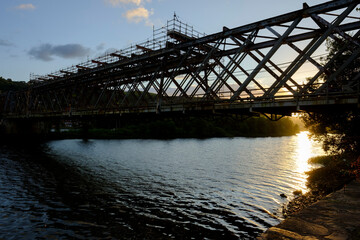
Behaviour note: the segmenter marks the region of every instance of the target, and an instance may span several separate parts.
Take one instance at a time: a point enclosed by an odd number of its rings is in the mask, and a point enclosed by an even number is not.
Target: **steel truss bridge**
[[[298,111],[321,111],[326,109],[358,107],[360,92],[360,68],[359,64],[360,44],[360,21],[358,9],[360,0],[337,0],[310,7],[305,2],[300,10],[250,24],[233,28],[224,27],[221,32],[208,35],[200,34],[188,25],[181,23],[176,17],[164,27],[154,31],[154,35],[152,39],[80,64],[43,76],[32,76],[27,90],[2,94],[0,98],[0,113],[3,119],[38,118],[63,118],[81,116],[99,116],[150,113],[164,114],[171,113],[206,112],[211,113],[234,113],[247,114],[252,112],[285,115]],[[339,50],[329,55],[325,54],[325,45],[329,39],[339,46]]]

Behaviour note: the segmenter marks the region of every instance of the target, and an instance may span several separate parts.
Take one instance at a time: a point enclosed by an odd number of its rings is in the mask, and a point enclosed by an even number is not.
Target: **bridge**
[[[278,116],[285,116],[298,111],[317,112],[337,108],[358,108],[359,104],[360,88],[359,84],[360,76],[359,58],[360,50],[360,21],[358,9],[360,0],[336,0],[310,7],[305,2],[299,10],[239,27],[231,28],[223,27],[222,31],[209,35],[201,34],[175,17],[162,28],[154,30],[153,37],[146,41],[67,68],[42,76],[32,75],[28,89],[23,91],[3,93],[0,97],[0,115],[3,120],[30,119],[69,119],[83,117],[93,117],[153,114],[220,113],[241,114],[264,113],[276,120]],[[332,41],[340,47],[336,52],[327,55],[325,51],[327,41]]]

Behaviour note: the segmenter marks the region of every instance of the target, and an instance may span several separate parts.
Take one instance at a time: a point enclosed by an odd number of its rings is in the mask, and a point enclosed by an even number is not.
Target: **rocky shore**
[[[258,238],[258,240],[286,239],[297,240],[301,240],[322,239],[327,240],[360,239],[360,180],[348,184],[342,189],[328,195],[318,201],[316,199],[322,195],[315,196],[311,193],[300,196],[293,201],[286,211],[286,214],[291,215],[278,225],[269,229]]]
[[[304,194],[296,194],[294,200],[293,198],[290,202],[283,206],[282,212],[285,218],[289,217],[318,201],[324,198],[327,195],[323,192],[317,191],[311,191]]]

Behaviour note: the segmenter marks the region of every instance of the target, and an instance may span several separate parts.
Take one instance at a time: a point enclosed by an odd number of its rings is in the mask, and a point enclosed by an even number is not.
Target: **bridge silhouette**
[[[181,22],[176,16],[163,27],[155,30],[152,38],[142,43],[137,44],[44,76],[31,75],[28,90],[3,93],[0,97],[0,117],[5,120],[18,119],[72,118],[88,116],[122,116],[134,114],[232,113],[240,114],[265,113],[274,120],[281,116],[301,111],[312,112],[328,111],[333,109],[358,108],[360,92],[360,66],[354,67],[352,63],[359,58],[360,50],[360,19],[356,10],[360,1],[350,0],[337,0],[314,6],[308,6],[305,2],[300,10],[250,24],[233,28],[224,27],[222,31],[209,35],[201,34],[188,25]],[[343,44],[339,50],[331,55],[326,55],[324,51],[327,39]],[[348,71],[353,72],[349,78]]]

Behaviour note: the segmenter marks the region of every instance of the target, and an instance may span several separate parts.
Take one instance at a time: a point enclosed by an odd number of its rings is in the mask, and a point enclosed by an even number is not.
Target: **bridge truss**
[[[358,108],[360,71],[359,59],[360,49],[360,20],[357,10],[360,0],[337,0],[310,7],[306,3],[300,10],[232,29],[224,27],[222,31],[211,35],[202,35],[175,18],[164,27],[154,31],[153,39],[59,71],[45,76],[32,76],[29,87],[26,91],[9,92],[0,96],[0,110],[3,117],[11,118],[36,117],[51,117],[139,113],[158,113],[199,111],[244,113],[253,111],[286,115],[299,110],[314,111],[336,106],[354,106]],[[342,45],[338,51],[330,55],[324,55],[326,42],[330,40]]]

